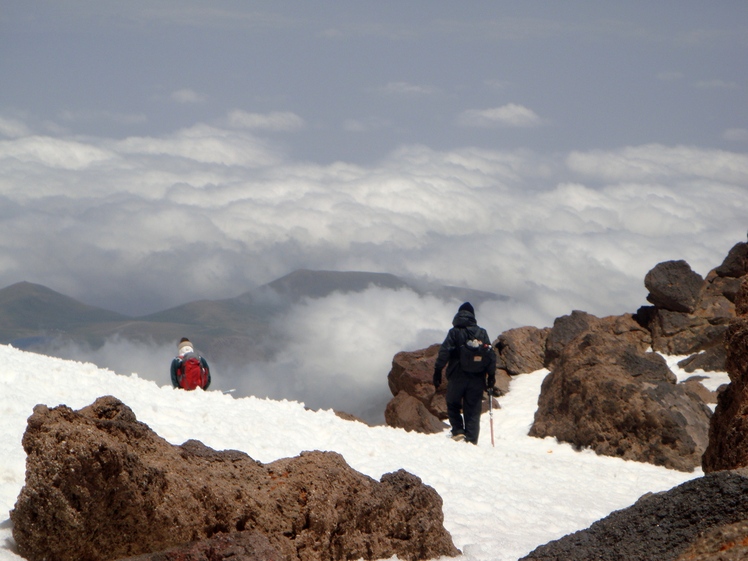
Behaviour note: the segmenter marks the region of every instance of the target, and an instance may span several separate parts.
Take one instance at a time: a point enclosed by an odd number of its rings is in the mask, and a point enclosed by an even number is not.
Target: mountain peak
[[[65,331],[72,325],[90,322],[120,321],[128,318],[118,313],[87,305],[44,286],[26,281],[21,281],[0,290],[0,315],[3,319],[0,329],[0,340],[16,337],[26,329],[33,336],[46,331]]]

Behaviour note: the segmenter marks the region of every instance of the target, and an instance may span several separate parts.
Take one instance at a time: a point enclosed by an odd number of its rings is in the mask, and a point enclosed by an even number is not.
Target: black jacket
[[[485,329],[478,327],[474,314],[467,310],[461,310],[454,317],[452,323],[453,324],[440,348],[435,365],[435,376],[438,371],[440,377],[445,364],[447,368],[446,375],[448,381],[455,375],[465,375],[461,369],[459,360],[460,346],[470,339],[478,339],[490,346],[491,342]],[[490,353],[489,357],[490,361],[487,370],[487,387],[493,387],[495,383],[496,357],[495,353]]]

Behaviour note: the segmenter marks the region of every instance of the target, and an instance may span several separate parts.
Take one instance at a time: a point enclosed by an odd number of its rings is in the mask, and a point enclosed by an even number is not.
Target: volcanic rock
[[[651,334],[636,319],[632,314],[599,318],[586,312],[575,310],[569,315],[562,316],[556,319],[553,326],[547,337],[546,343],[545,366],[552,370],[567,344],[583,333],[591,331],[607,332],[634,345],[641,350],[646,350],[651,344]]]
[[[443,432],[448,426],[431,413],[421,401],[401,390],[387,405],[385,411],[385,421],[387,425],[396,428],[401,428],[407,431],[413,431],[428,434]]]
[[[524,373],[531,373],[543,368],[545,360],[546,341],[551,329],[546,327],[542,329],[531,326],[525,326],[504,331],[498,338],[495,345],[501,365],[509,375],[516,375]]]
[[[678,362],[678,366],[685,371],[690,373],[696,370],[702,370],[708,372],[724,372],[726,356],[726,351],[723,345],[716,345],[703,352],[697,353],[686,358]]]
[[[715,391],[709,390],[701,381],[707,378],[703,376],[692,376],[679,384],[688,394],[694,394],[699,399],[708,404],[716,404],[719,392],[725,388],[726,384],[722,386]]]
[[[683,553],[675,561],[745,561],[748,557],[748,519],[732,524],[721,525],[702,532],[697,540]]]
[[[442,431],[448,426],[441,422],[447,418],[446,397],[447,380],[443,378],[439,389],[433,387],[433,372],[440,345],[436,344],[425,349],[399,352],[393,357],[392,366],[388,376],[388,385],[394,397],[387,405],[385,411],[385,421],[388,426],[427,434]],[[496,369],[496,386],[502,395],[509,391],[510,376],[504,369]],[[482,407],[483,412],[488,411],[488,401],[485,400]],[[498,401],[494,400],[493,407],[499,407]]]
[[[736,313],[737,316],[741,316],[748,315],[748,275],[742,281],[736,295],[735,301]]]
[[[313,451],[263,465],[239,451],[216,451],[194,440],[175,447],[157,435],[120,401],[109,395],[76,412],[63,405],[51,409],[38,404],[28,421],[22,444],[27,454],[26,482],[11,513],[14,537],[20,554],[31,561],[54,559],[58,561],[103,561],[159,551],[184,543],[212,538],[225,533],[251,531],[263,534],[273,548],[289,560],[379,559],[394,556],[410,560],[459,555],[443,525],[442,500],[436,492],[415,476],[402,470],[383,475],[379,482],[352,469],[338,453]]]
[[[539,547],[519,561],[691,561],[695,559],[702,561],[735,561],[746,558],[735,556],[745,544],[748,503],[745,499],[748,489],[748,474],[742,470],[715,473],[691,480],[666,492],[645,495],[630,507],[613,513],[585,529]],[[711,550],[714,556],[695,557]]]
[[[540,438],[551,436],[580,448],[590,448],[599,454],[646,462],[684,471],[691,471],[700,464],[701,456],[706,446],[711,411],[697,395],[676,383],[676,379],[661,356],[655,353],[644,352],[637,345],[606,331],[588,331],[578,336],[566,345],[554,369],[543,381],[534,421],[529,434]]]
[[[639,322],[651,331],[653,350],[672,355],[693,355],[692,359],[706,362],[708,370],[724,371],[723,351],[725,331],[733,318],[748,312],[748,294],[743,297],[743,291],[748,292],[748,286],[742,288],[748,280],[748,243],[738,243],[731,250],[721,265],[710,271],[697,290],[700,277],[692,271],[685,261],[672,261],[659,264],[648,273],[645,284],[650,290],[648,300],[656,306],[639,308],[636,315]],[[707,356],[697,356],[706,351]]]
[[[696,307],[693,313],[698,316],[709,318],[716,317],[729,318],[735,316],[735,307],[734,303],[740,286],[741,280],[740,278],[719,277],[713,269],[707,276],[703,284]]]
[[[393,357],[391,370],[388,374],[388,384],[392,395],[396,396],[402,392],[419,400],[428,409],[431,414],[440,419],[447,419],[446,404],[443,397],[446,390],[446,382],[436,392],[433,383],[433,376],[436,359],[440,347],[438,343],[427,348],[410,352],[406,351],[400,352]],[[441,394],[441,400],[436,398]]]
[[[119,561],[278,561],[289,561],[289,559],[272,546],[266,536],[258,532],[250,531],[244,531],[227,534],[218,534],[212,538],[193,542],[154,553],[149,553],[120,559]]]
[[[702,467],[705,473],[748,466],[748,318],[735,320],[727,331],[725,339],[727,357],[725,365],[731,382],[719,395],[717,405],[710,425],[708,446],[702,459]]]
[[[715,346],[723,344],[724,335],[730,320],[722,317],[704,317],[660,309],[655,311],[649,327],[652,333],[653,349],[671,355],[686,355],[703,351]]]
[[[599,318],[586,312],[575,310],[569,315],[561,316],[555,319],[553,327],[546,338],[545,366],[552,369],[558,359],[566,346],[574,339],[581,334],[595,329],[599,324]]]
[[[740,242],[731,248],[722,264],[714,270],[720,277],[731,277],[736,278],[748,275],[748,243]]]
[[[646,299],[659,308],[672,311],[690,313],[695,310],[704,279],[691,269],[690,265],[683,260],[661,262],[646,274],[644,281],[645,287],[650,291]]]

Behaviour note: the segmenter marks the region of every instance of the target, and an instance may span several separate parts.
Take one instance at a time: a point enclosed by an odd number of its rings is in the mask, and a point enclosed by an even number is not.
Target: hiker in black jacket
[[[485,369],[481,372],[473,373],[464,371],[460,360],[461,346],[474,339],[490,347],[491,343],[486,330],[477,325],[473,307],[469,302],[465,302],[460,307],[452,322],[452,326],[440,348],[435,365],[433,383],[437,390],[442,380],[442,371],[445,365],[447,381],[446,402],[453,440],[464,440],[477,445],[479,434],[483,392],[488,391],[490,400],[492,395],[498,395],[495,385],[496,357],[495,352],[489,348]]]

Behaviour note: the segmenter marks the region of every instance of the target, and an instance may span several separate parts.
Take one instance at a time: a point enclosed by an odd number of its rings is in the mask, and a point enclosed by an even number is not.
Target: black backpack
[[[475,335],[466,330],[466,341],[459,347],[460,357],[460,365],[463,372],[470,373],[482,374],[487,371],[489,364],[489,353],[493,352],[492,346],[485,343]]]

